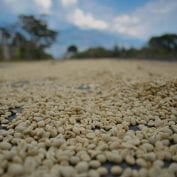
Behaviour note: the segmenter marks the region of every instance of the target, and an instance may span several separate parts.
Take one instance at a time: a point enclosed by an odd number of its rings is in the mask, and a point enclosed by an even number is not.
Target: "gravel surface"
[[[93,60],[75,61],[56,62],[52,61],[40,62],[18,63],[0,63],[0,177],[48,177],[177,177],[177,63],[138,61]]]

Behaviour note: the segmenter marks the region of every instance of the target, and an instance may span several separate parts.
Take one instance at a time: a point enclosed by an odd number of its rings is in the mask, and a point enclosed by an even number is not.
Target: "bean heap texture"
[[[177,63],[169,63],[141,61],[125,61],[105,60],[95,61],[90,60],[86,61],[43,62],[15,63],[0,63],[0,176],[4,177],[177,177],[177,77]]]

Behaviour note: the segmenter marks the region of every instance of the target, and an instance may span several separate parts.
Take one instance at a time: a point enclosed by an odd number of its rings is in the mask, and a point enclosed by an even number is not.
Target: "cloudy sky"
[[[149,37],[153,35],[160,35],[164,33],[177,33],[177,25],[176,21],[177,17],[177,0],[0,0],[0,25],[7,25],[15,22],[18,15],[21,14],[35,14],[33,15],[47,14],[46,20],[47,20],[51,28],[59,31],[59,36],[57,42],[50,50],[56,57],[62,55],[66,49],[68,45],[73,44],[77,45],[82,50],[88,47],[103,46],[110,48],[116,44],[127,47],[133,46],[138,47],[145,44]]]

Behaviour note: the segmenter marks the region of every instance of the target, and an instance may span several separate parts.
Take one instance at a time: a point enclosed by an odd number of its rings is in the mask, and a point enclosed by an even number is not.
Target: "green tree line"
[[[46,49],[50,47],[57,39],[58,32],[52,29],[50,29],[47,23],[44,19],[36,17],[32,15],[21,15],[18,17],[18,21],[16,25],[8,26],[0,26],[0,60],[8,61],[12,59],[15,60],[20,60],[45,59],[52,58],[52,56],[46,52]],[[73,45],[69,46],[67,52],[67,57],[72,58],[133,58],[139,58],[156,59],[173,60],[177,60],[177,34],[163,34],[165,35],[151,37],[148,41],[146,45],[139,49],[133,48],[128,48],[120,47],[116,45],[111,49],[107,49],[103,47],[90,48],[86,50],[80,52],[77,47],[78,46]]]
[[[47,23],[43,19],[34,17],[33,15],[21,15],[18,17],[18,21],[17,25],[9,26],[0,26],[0,60],[4,60],[7,61],[11,59],[15,60],[19,60],[23,59],[25,60],[40,59],[45,59],[52,58],[52,56],[47,53],[46,50],[49,47],[54,43],[57,37],[58,32],[53,30],[49,28]]]
[[[78,49],[75,49],[71,58],[105,58],[103,57],[110,58],[137,58],[152,59],[171,60],[177,60],[177,35],[175,34],[163,34],[165,35],[151,37],[148,41],[146,45],[139,49],[133,48],[128,48],[120,47],[117,45],[115,46],[111,49],[107,49],[103,47],[90,48],[81,52],[78,52]],[[69,46],[68,50],[68,52],[70,48]],[[74,47],[77,48],[77,46]]]

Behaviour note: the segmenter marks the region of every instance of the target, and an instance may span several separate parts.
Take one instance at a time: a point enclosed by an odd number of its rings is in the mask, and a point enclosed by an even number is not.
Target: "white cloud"
[[[114,34],[115,35],[121,35],[141,39],[146,39],[152,35],[160,34],[167,32],[177,32],[177,25],[174,21],[177,16],[177,0],[150,0],[143,6],[139,7],[135,10],[131,12],[116,15],[116,10],[114,6],[110,3],[110,8],[115,13],[109,13],[109,10],[106,9],[104,5],[93,0],[87,1],[81,1],[83,2],[78,4],[79,0],[30,0],[21,0],[19,5],[19,0],[1,0],[1,7],[3,3],[10,12],[16,15],[23,14],[34,14],[36,15],[44,13],[50,13],[49,24],[51,24],[60,30],[64,26],[73,24],[79,28],[86,29],[104,30],[105,32]],[[97,10],[98,4],[101,7]],[[101,14],[110,14],[106,16]],[[89,7],[89,2],[91,4]],[[95,8],[96,10],[91,10]]]
[[[73,24],[80,28],[85,29],[105,30],[110,33],[131,37],[141,39],[146,39],[150,36],[160,32],[162,33],[167,31],[169,27],[165,24],[171,23],[169,21],[173,18],[173,14],[177,9],[177,0],[168,0],[170,1],[162,0],[150,1],[143,6],[136,9],[135,11],[123,14],[117,15],[112,15],[109,21],[103,18],[100,20],[101,12],[92,14],[90,11],[86,12],[84,11],[76,4],[78,0],[60,0],[66,3],[65,6],[70,6],[69,11],[67,11],[67,16],[69,20],[68,22]]]
[[[122,15],[118,16],[114,19],[112,23],[112,28],[110,29],[120,34],[127,35],[134,37],[139,37],[137,38],[144,36],[144,33],[145,35],[147,28],[148,30],[147,26],[142,26],[141,23],[141,19],[137,16],[132,16],[125,14],[127,15]]]
[[[50,13],[50,10],[52,6],[52,0],[34,0],[34,1],[39,8],[40,9],[41,9],[43,13]]]
[[[29,0],[24,0],[20,1],[20,5],[17,4],[19,4],[19,0],[2,0],[2,3],[6,4],[8,8],[14,12],[15,14],[28,13],[32,13],[30,12],[34,13],[35,12],[39,14],[40,13],[50,13],[50,10],[52,6],[52,0],[31,0],[29,3]]]
[[[17,0],[3,0],[3,3],[6,4],[9,9],[15,13],[18,13],[16,14],[20,13],[24,13],[26,11],[27,7],[27,1],[25,0],[26,1],[21,1],[19,7],[17,4],[20,2]],[[29,6],[28,8],[30,8]]]
[[[170,13],[172,13],[170,12],[176,10],[177,6],[177,1],[175,0],[167,0],[169,1],[163,0],[155,0],[157,1],[152,1],[145,5],[143,9],[140,9],[141,12],[145,10],[147,13],[148,11],[152,14],[157,15],[164,15]]]
[[[71,22],[75,25],[81,28],[86,29],[90,29],[105,30],[108,26],[106,22],[95,18],[92,14],[83,12],[81,9],[76,9],[69,17],[70,22]]]
[[[78,0],[60,0],[62,5],[65,7],[68,7],[73,5],[77,3]]]
[[[165,0],[157,0],[155,1],[151,1],[144,6],[136,10],[132,13],[120,15],[114,18],[111,25],[112,27],[112,31],[116,32],[123,35],[127,35],[131,37],[139,38],[140,39],[144,39],[156,33],[163,32],[167,32],[164,30],[169,29],[167,25],[173,17],[173,13],[177,10],[177,1],[175,0],[169,0],[168,2]]]
[[[115,18],[117,19],[115,19],[118,23],[127,24],[135,24],[139,22],[139,18],[135,17],[132,17],[128,15],[121,15]]]

